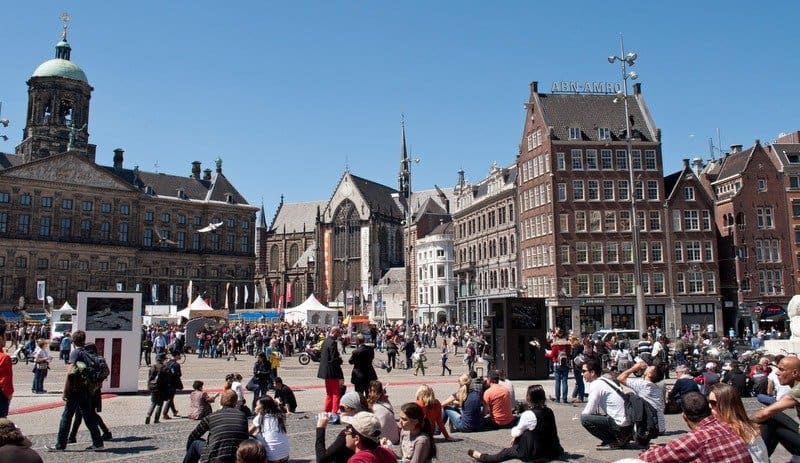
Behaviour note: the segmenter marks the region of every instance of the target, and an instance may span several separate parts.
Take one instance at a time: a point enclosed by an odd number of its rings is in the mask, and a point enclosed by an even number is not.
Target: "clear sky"
[[[215,157],[222,157],[224,173],[253,205],[265,204],[270,220],[282,193],[288,202],[328,199],[347,165],[352,173],[396,188],[399,165],[401,114],[405,113],[407,140],[413,156],[422,160],[412,167],[412,189],[452,186],[461,167],[470,182],[484,178],[493,162],[510,166],[516,157],[531,80],[549,93],[553,81],[620,81],[619,66],[607,63],[608,54],[619,54],[619,33],[624,34],[626,48],[640,54],[635,67],[655,123],[662,130],[665,175],[680,169],[681,159],[709,155],[708,139],[721,130],[721,146],[773,141],[779,133],[800,130],[798,86],[799,2],[705,1],[640,2],[468,1],[154,1],[44,1],[4,2],[0,10],[0,37],[3,43],[0,88],[2,116],[13,120],[0,151],[11,152],[20,141],[26,115],[27,80],[39,63],[51,58],[60,35],[59,13],[68,10],[72,17],[68,39],[72,47],[72,60],[84,69],[93,88],[89,126],[90,141],[98,146],[97,163],[111,166],[114,148],[125,149],[125,166],[188,176],[193,159],[212,169]]]

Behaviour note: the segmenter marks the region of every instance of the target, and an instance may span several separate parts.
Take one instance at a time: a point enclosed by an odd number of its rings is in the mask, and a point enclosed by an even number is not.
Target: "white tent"
[[[333,326],[338,320],[338,311],[327,307],[318,301],[312,293],[301,305],[291,308],[285,310],[284,315],[285,322],[294,322],[312,326]]]
[[[177,312],[177,317],[182,318],[189,319],[202,316],[221,316],[223,317],[227,315],[227,310],[215,310],[207,304],[205,302],[199,295],[189,307],[183,309]]]
[[[64,301],[66,302],[61,306],[59,310],[74,310],[72,306],[70,305],[68,301]]]

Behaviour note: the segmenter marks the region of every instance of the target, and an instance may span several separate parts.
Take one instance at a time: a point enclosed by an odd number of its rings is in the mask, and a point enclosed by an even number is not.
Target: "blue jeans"
[[[461,413],[450,407],[444,407],[444,413],[446,417],[446,420],[449,420],[453,429],[453,430],[461,432],[462,431],[461,426]]]
[[[100,431],[98,426],[96,413],[92,404],[91,397],[84,394],[77,396],[69,397],[65,404],[60,421],[56,444],[57,448],[62,449],[66,448],[68,436],[76,410],[79,410],[83,418],[87,428],[90,432],[94,447],[103,447],[103,442]]]
[[[582,401],[585,400],[586,395],[585,390],[585,383],[582,376],[581,367],[574,367],[573,372],[575,379],[575,388],[573,392],[572,396]]]
[[[33,383],[32,388],[34,392],[40,392],[44,390],[43,386],[43,382],[46,376],[48,369],[43,369],[35,368],[33,372],[34,374]]]
[[[758,394],[757,397],[757,401],[762,404],[768,406],[776,402],[776,398],[773,396],[765,394]]]
[[[569,368],[559,367],[554,367],[555,393],[555,398],[558,403],[562,401],[566,403],[568,399],[568,386]]]

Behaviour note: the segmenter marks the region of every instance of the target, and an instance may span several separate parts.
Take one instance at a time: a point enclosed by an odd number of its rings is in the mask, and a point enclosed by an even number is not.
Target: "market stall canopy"
[[[314,326],[322,326],[324,325],[331,326],[337,322],[338,318],[338,311],[327,307],[318,301],[312,293],[303,303],[298,306],[284,310],[285,315],[284,320],[288,322],[294,322]]]
[[[64,301],[66,302],[61,306],[59,310],[74,310],[74,308],[70,305],[68,301]]]

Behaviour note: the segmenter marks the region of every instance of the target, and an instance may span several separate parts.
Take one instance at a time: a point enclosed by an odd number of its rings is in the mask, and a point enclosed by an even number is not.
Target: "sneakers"
[[[109,430],[109,432],[103,433],[101,437],[101,439],[104,441],[108,441],[113,439],[112,434]]]
[[[340,417],[339,415],[334,413],[335,414],[331,414],[328,421],[329,424],[340,424]]]
[[[45,445],[45,449],[49,452],[60,452],[65,451],[65,448],[63,448],[55,446]]]

